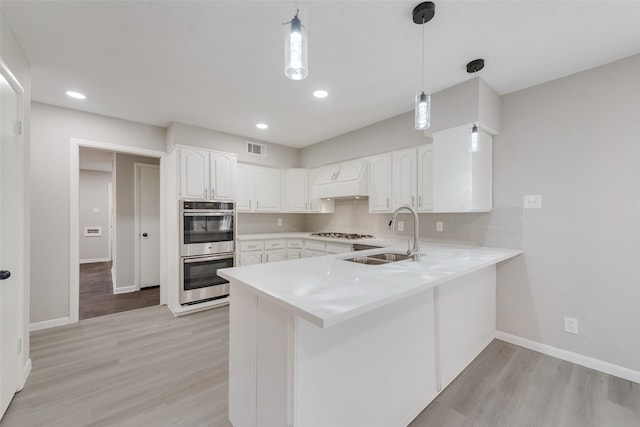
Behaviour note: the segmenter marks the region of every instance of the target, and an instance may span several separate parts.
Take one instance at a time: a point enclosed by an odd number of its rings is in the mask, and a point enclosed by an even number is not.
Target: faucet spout
[[[396,229],[396,218],[399,212],[403,210],[406,210],[413,214],[414,224],[414,237],[413,248],[407,251],[407,255],[411,256],[413,261],[420,261],[419,236],[419,220],[417,212],[412,208],[408,206],[401,206],[393,212],[393,216],[389,224],[391,229],[395,231]]]

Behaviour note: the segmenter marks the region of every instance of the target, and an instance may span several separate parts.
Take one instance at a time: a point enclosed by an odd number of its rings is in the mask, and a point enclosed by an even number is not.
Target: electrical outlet
[[[523,202],[523,206],[525,209],[529,209],[533,208],[537,209],[541,208],[541,195],[537,194],[539,195],[525,195],[524,198]]]
[[[574,334],[578,334],[578,320],[574,318],[566,317],[565,315],[564,320],[564,331],[568,333]]]
[[[398,221],[397,227],[397,231],[404,231],[404,221]]]
[[[282,226],[282,218],[277,218],[277,226]]]
[[[443,232],[444,228],[444,226],[443,221],[437,221],[436,224],[436,231],[439,232]]]

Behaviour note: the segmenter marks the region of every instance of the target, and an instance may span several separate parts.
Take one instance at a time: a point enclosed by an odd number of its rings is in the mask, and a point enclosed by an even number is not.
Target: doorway
[[[75,228],[76,239],[71,240],[71,262],[76,259],[75,267],[72,271],[70,298],[70,319],[73,324],[78,320],[165,303],[162,295],[160,249],[163,244],[163,238],[160,228],[160,189],[163,153],[128,147],[123,151],[120,146],[72,139],[71,155],[72,179],[76,176],[76,190],[72,192],[72,234]],[[148,223],[137,218],[141,215],[152,216],[157,224],[153,232],[141,231],[139,227]],[[152,250],[157,258],[153,264],[150,260],[155,257],[146,253],[149,248],[141,242],[143,233],[153,236]],[[103,157],[102,166],[96,166],[96,161],[87,166],[87,153]],[[154,282],[140,283],[140,272],[156,278]],[[145,197],[140,198],[139,183],[146,186]],[[145,184],[149,179],[150,174],[154,185]],[[87,169],[104,169],[101,171],[87,171]],[[140,170],[153,172],[140,174]],[[93,248],[94,252],[87,252],[87,248]],[[144,210],[139,209],[142,200]],[[144,259],[144,267],[140,268]],[[77,287],[73,285],[77,279]]]

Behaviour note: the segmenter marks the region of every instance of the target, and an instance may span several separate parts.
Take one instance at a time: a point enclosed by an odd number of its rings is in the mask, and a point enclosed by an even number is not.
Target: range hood
[[[312,189],[312,198],[340,198],[367,197],[369,192],[368,187],[368,159],[357,159],[354,160],[321,167],[315,170],[316,175]]]

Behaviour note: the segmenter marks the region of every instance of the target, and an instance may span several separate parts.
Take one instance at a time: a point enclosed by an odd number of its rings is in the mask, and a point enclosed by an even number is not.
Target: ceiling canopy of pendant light
[[[466,66],[467,73],[475,73],[483,69],[484,67],[484,59],[475,59],[477,60],[470,61]]]
[[[423,26],[422,67],[422,89],[420,93],[416,93],[415,104],[415,117],[414,128],[417,130],[424,130],[430,127],[431,95],[424,92],[424,63],[425,59],[424,46],[424,28]],[[422,25],[431,20],[435,14],[435,4],[432,2],[423,2],[414,7],[412,15],[414,24]]]

